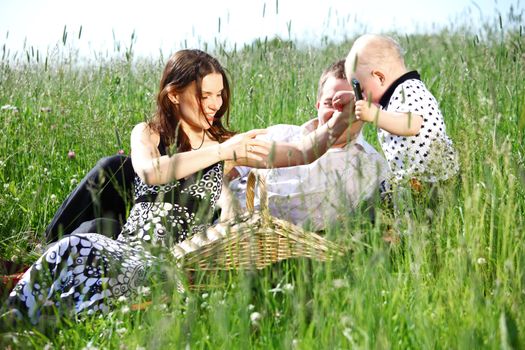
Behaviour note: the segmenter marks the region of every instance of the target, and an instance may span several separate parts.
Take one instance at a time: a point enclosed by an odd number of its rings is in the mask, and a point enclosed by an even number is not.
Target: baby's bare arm
[[[356,102],[356,117],[360,120],[376,124],[378,127],[391,133],[392,134],[400,136],[413,136],[420,132],[423,121],[422,116],[417,114],[409,113],[390,112],[379,109],[376,105],[366,101],[362,100]]]

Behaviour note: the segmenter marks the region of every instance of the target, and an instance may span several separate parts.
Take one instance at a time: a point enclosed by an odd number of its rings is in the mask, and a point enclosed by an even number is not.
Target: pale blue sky
[[[495,18],[498,11],[505,15],[512,5],[523,9],[523,4],[516,0],[447,0],[433,1],[411,0],[377,0],[373,1],[337,0],[308,1],[304,0],[222,0],[180,1],[150,0],[146,1],[96,0],[0,0],[0,45],[4,45],[13,52],[21,52],[25,42],[26,48],[33,46],[43,52],[51,50],[61,41],[64,25],[69,32],[68,43],[76,47],[84,54],[114,52],[114,38],[124,46],[129,45],[134,30],[136,35],[135,53],[144,56],[156,56],[161,49],[165,54],[184,46],[202,48],[204,41],[212,44],[215,38],[233,45],[250,42],[256,38],[272,37],[276,35],[287,38],[290,25],[291,39],[316,43],[324,35],[337,41],[343,37],[365,32],[383,32],[395,30],[410,33],[416,30],[428,32],[436,28],[453,25],[466,20],[474,24],[479,23],[480,18]],[[82,37],[78,39],[79,28],[82,24]]]

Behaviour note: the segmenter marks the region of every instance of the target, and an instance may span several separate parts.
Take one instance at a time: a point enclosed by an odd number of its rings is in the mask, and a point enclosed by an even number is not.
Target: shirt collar
[[[380,99],[379,104],[385,109],[387,108],[389,101],[397,87],[407,80],[414,79],[420,80],[420,76],[418,72],[414,70],[406,73],[393,82],[388,88]]]

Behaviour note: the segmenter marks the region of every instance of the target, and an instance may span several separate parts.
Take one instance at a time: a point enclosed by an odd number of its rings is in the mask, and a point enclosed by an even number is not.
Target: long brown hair
[[[222,75],[224,88],[222,92],[222,105],[215,115],[213,125],[206,131],[210,137],[221,143],[236,133],[226,129],[222,123],[223,116],[226,116],[226,125],[229,125],[230,100],[231,94],[228,79],[224,69],[216,58],[202,51],[185,49],[177,52],[170,57],[164,69],[160,83],[159,92],[157,96],[157,109],[152,119],[148,124],[151,129],[159,134],[162,142],[167,147],[175,144],[177,151],[182,152],[191,150],[189,139],[182,129],[179,123],[181,115],[169,97],[171,94],[183,92],[192,82],[196,82],[197,99],[201,110],[204,114],[202,104],[202,79],[209,74],[218,73]]]

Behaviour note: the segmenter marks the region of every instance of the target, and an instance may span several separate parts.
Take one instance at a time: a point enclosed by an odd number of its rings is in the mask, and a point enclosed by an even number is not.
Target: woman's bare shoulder
[[[146,122],[142,122],[138,124],[133,127],[132,131],[131,136],[132,139],[145,141],[146,140],[150,141],[157,144],[160,138],[159,134],[151,128],[149,124]]]

